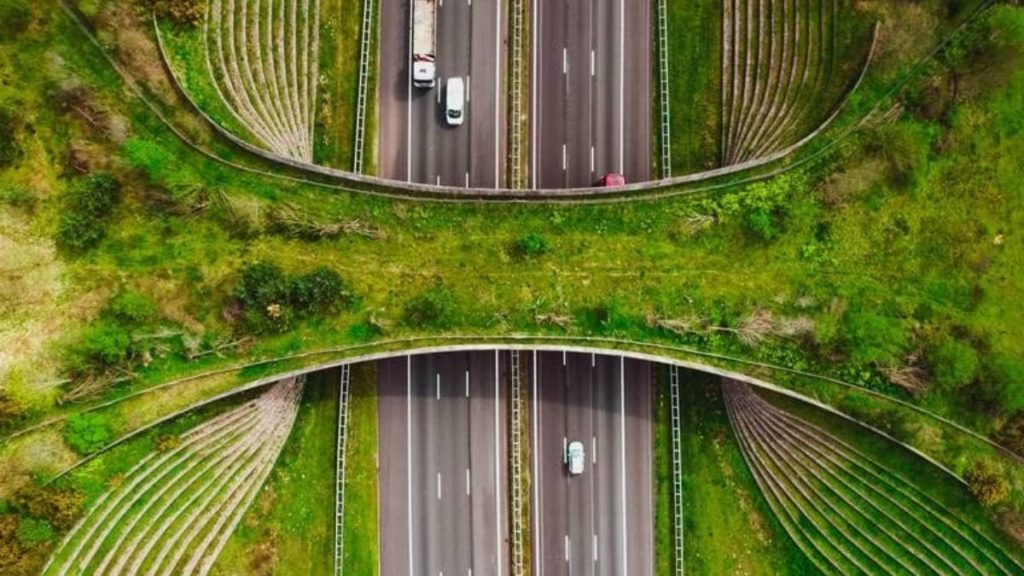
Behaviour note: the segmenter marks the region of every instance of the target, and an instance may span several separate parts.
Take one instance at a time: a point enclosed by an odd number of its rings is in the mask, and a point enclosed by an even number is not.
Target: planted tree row
[[[840,10],[837,0],[723,0],[722,37],[722,98],[721,141],[724,166],[758,159],[783,149],[801,139],[814,123],[823,121],[841,98],[835,87],[848,85],[850,79],[842,77],[847,67],[837,65],[837,29]]]
[[[789,536],[824,573],[861,574],[1021,574],[1024,568],[986,536],[905,479],[885,469],[844,442],[764,401],[748,385],[733,381],[722,382],[728,413],[746,461],[770,506]]]
[[[319,68],[319,0],[210,0],[204,31],[206,46],[207,66],[221,99],[234,116],[261,140],[267,149],[280,155],[306,162],[312,162],[314,117]]]
[[[258,398],[206,422],[183,435],[175,447],[149,455],[132,468],[118,485],[102,496],[64,539],[51,558],[43,574],[207,574],[269,473],[292,427],[303,385],[293,379],[277,383]]]

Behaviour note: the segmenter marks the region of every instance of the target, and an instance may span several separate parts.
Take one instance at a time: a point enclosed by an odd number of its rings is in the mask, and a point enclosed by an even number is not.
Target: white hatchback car
[[[584,445],[578,441],[574,441],[569,443],[565,451],[564,456],[565,463],[567,464],[570,475],[579,475],[584,471],[585,455]]]

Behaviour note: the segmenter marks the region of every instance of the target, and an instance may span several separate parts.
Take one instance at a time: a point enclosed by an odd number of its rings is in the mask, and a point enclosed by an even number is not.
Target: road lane
[[[651,466],[651,404],[650,365],[646,362],[625,360],[617,356],[553,352],[537,352],[538,369],[535,378],[534,447],[535,572],[540,575],[653,575],[653,504]],[[582,476],[570,476],[562,459],[562,446],[576,439],[584,443],[588,459]]]
[[[503,184],[505,101],[501,84],[507,34],[507,24],[501,0],[458,0],[438,1],[436,5],[436,36],[437,84],[433,89],[412,88],[410,75],[411,13],[409,0],[384,3],[381,7],[378,164],[380,176],[398,180],[454,186],[496,187]],[[445,82],[456,75],[466,81],[465,123],[457,127],[448,126],[445,117]]]
[[[379,467],[378,471],[380,498],[379,506],[381,534],[386,536],[380,539],[381,553],[380,560],[381,574],[392,576],[405,576],[410,574],[409,507],[409,490],[408,486],[409,460],[407,416],[411,406],[407,392],[407,357],[398,357],[378,362],[378,416],[380,422],[378,440]]]
[[[650,179],[650,4],[641,0],[594,0],[587,2],[565,2],[558,0],[537,0],[533,7],[533,48],[531,185],[535,188],[557,188],[595,185],[606,173],[624,173],[628,182],[644,181]]]

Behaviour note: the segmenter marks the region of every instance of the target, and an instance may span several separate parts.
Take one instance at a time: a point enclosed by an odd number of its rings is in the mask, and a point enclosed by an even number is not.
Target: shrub
[[[42,488],[31,486],[15,494],[12,505],[21,514],[45,520],[57,530],[66,530],[70,528],[81,513],[84,500],[84,495],[74,489],[62,489]]]
[[[118,294],[108,302],[104,310],[105,314],[121,323],[138,325],[143,324],[153,319],[156,315],[156,308],[153,302],[146,296],[136,292],[126,291]]]
[[[73,372],[82,373],[98,370],[102,370],[126,361],[131,354],[132,338],[127,329],[115,322],[107,319],[100,319],[83,330],[75,341],[67,349],[67,360]]]
[[[206,12],[206,0],[142,0],[143,6],[152,10],[159,17],[183,26],[194,26],[202,22]]]
[[[32,14],[30,9],[23,0],[4,0],[0,5],[0,42],[13,40],[27,30],[32,20]]]
[[[531,232],[524,235],[515,242],[512,248],[513,255],[520,258],[530,258],[537,257],[546,253],[549,249],[549,243],[546,237],[538,233]]]
[[[16,536],[19,542],[24,546],[31,547],[41,543],[53,540],[55,534],[52,526],[44,520],[40,520],[32,518],[22,518],[18,525]]]
[[[240,284],[234,290],[234,296],[246,310],[265,310],[268,306],[284,304],[287,300],[288,292],[288,281],[285,275],[278,266],[268,263],[256,262],[243,267]]]
[[[346,284],[338,273],[328,267],[319,267],[306,274],[294,278],[289,289],[291,302],[296,309],[303,311],[325,311],[334,309],[350,301],[351,295]]]
[[[67,420],[64,431],[64,439],[70,447],[80,454],[90,454],[106,446],[111,441],[112,436],[106,416],[96,413],[75,414]]]
[[[23,558],[24,551],[17,537],[17,532],[19,524],[19,520],[17,516],[9,514],[0,515],[0,569],[16,564]]]
[[[0,427],[4,427],[14,421],[21,413],[21,409],[18,403],[4,390],[0,388]]]
[[[326,267],[319,267],[304,275],[290,277],[274,264],[257,262],[244,266],[240,282],[233,291],[233,295],[242,308],[244,321],[250,330],[257,332],[281,331],[291,325],[292,320],[320,312],[330,311],[351,303],[352,295],[343,279],[334,271]]]
[[[8,166],[20,157],[22,152],[20,147],[16,138],[17,126],[16,114],[5,108],[0,108],[0,168]]]
[[[899,319],[894,318],[869,311],[851,309],[846,315],[842,332],[845,351],[854,363],[890,363],[905,349],[907,342],[907,336],[902,323]]]
[[[978,501],[985,506],[993,506],[1005,500],[1009,493],[1009,485],[993,464],[987,461],[979,461],[965,476],[969,490]]]
[[[933,381],[941,388],[947,390],[958,389],[973,381],[977,374],[979,362],[977,353],[973,347],[957,340],[951,339],[943,343],[928,353],[927,358]]]
[[[1000,429],[995,436],[996,441],[1008,449],[1020,455],[1024,456],[1024,412],[1016,412]]]
[[[455,301],[453,295],[445,288],[437,286],[415,297],[405,305],[402,318],[405,324],[412,327],[425,328],[446,329],[452,325],[452,316],[455,309]]]
[[[17,209],[27,212],[33,212],[35,208],[37,200],[33,192],[27,187],[11,185],[0,188],[0,202]]]
[[[117,182],[109,173],[95,173],[83,178],[75,180],[64,194],[62,210],[57,232],[57,243],[60,248],[73,252],[84,252],[96,246],[105,236],[110,213],[120,200],[120,190]]]

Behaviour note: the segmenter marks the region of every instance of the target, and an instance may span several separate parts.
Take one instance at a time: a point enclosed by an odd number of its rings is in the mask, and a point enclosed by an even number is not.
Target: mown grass
[[[683,437],[683,487],[685,540],[685,572],[694,574],[814,574],[818,572],[789,538],[774,516],[747,467],[730,425],[721,394],[720,380],[710,375],[688,371],[680,371]]]
[[[345,483],[344,558],[344,573],[372,576],[378,573],[379,565],[378,480],[377,461],[378,438],[377,383],[377,367],[375,363],[364,363],[352,367],[350,397],[348,443]]]
[[[358,97],[358,83],[361,23],[363,0],[321,0],[320,61],[320,81],[317,106],[314,151],[314,159],[316,163],[346,170],[353,170],[353,150],[355,135],[356,106]],[[366,138],[364,146],[364,158],[373,159],[376,153],[374,136],[377,92],[374,72],[368,80]],[[374,40],[371,50],[374,65],[376,62],[376,26],[374,26]],[[376,162],[367,162],[369,168]]]
[[[655,372],[654,386],[653,461],[655,500],[654,518],[655,522],[654,532],[655,572],[658,576],[672,576],[674,569],[675,558],[674,543],[674,505],[672,493],[673,483],[671,452],[671,408],[668,376],[666,369],[660,369]]]
[[[308,377],[295,425],[271,475],[215,564],[214,573],[261,573],[323,575],[333,573],[333,548],[336,421],[337,414],[338,370],[329,370],[312,374]]]
[[[721,3],[715,0],[697,0],[690,2],[667,0],[668,56],[669,93],[671,116],[671,154],[672,172],[674,176],[710,169],[718,166],[720,160],[721,72]],[[656,99],[658,94],[655,89],[653,93]]]

